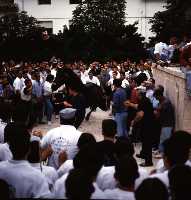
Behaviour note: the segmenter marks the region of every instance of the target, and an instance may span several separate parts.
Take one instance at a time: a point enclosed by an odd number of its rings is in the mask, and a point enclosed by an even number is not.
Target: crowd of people
[[[170,38],[168,43],[165,41],[167,40],[161,37],[159,41],[155,44],[155,46],[149,49],[148,50],[149,54],[152,59],[156,61],[160,64],[164,64],[167,65],[171,63],[176,64],[180,64],[181,67],[184,67],[190,70],[190,65],[191,65],[190,61],[191,55],[191,38],[189,34],[185,34],[182,38],[179,38],[175,36]]]
[[[189,154],[191,146],[191,135],[183,131],[174,132],[175,124],[175,115],[173,106],[169,99],[164,95],[164,87],[160,85],[155,85],[155,81],[152,76],[152,62],[148,60],[134,63],[127,59],[123,62],[118,63],[114,61],[105,63],[94,62],[86,66],[82,61],[71,64],[65,64],[59,59],[54,58],[50,62],[26,63],[3,62],[1,66],[0,89],[0,186],[1,194],[5,194],[5,198],[31,198],[106,199],[129,199],[134,200],[151,199],[166,200],[170,198],[174,200],[186,199],[190,195],[191,175],[191,165],[189,159]],[[97,143],[94,137],[94,133],[81,133],[78,129],[85,117],[86,99],[74,84],[63,85],[55,91],[51,89],[59,69],[72,69],[84,85],[89,83],[94,84],[101,88],[107,100],[107,107],[111,111],[107,119],[102,121],[102,129],[103,141]],[[56,118],[60,118],[60,126],[49,130],[44,136],[41,132],[33,131],[33,127],[43,123],[51,124],[55,113]],[[150,175],[144,167],[153,166],[153,157],[160,159]],[[142,142],[142,147],[140,153],[135,155],[134,142]],[[135,156],[145,161],[138,166]]]

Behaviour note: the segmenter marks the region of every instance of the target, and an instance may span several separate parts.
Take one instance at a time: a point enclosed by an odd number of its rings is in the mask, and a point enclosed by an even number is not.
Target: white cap
[[[72,108],[66,108],[64,109],[59,112],[61,120],[62,119],[71,119],[75,117],[76,109]]]

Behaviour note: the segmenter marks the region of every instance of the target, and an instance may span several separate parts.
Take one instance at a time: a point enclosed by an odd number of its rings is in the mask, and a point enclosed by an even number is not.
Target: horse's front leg
[[[91,107],[89,112],[88,113],[85,118],[86,121],[89,121],[90,116],[93,111],[93,109],[95,108]]]

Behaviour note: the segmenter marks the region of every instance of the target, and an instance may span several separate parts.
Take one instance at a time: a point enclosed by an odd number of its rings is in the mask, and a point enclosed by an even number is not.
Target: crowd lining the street
[[[191,143],[191,134],[184,131],[175,131],[175,121],[173,105],[164,94],[164,85],[155,85],[155,81],[152,75],[152,62],[148,60],[134,63],[128,59],[120,63],[115,61],[104,63],[94,62],[87,66],[81,61],[70,64],[65,63],[60,59],[53,58],[49,63],[44,61],[39,63],[23,62],[17,64],[13,62],[3,62],[0,68],[0,176],[0,192],[4,198],[32,198],[105,199],[116,199],[143,200],[148,199],[165,200],[169,199],[176,200],[188,199],[190,195],[191,177],[191,164],[189,158]],[[70,68],[78,75],[83,84],[92,83],[101,88],[107,100],[107,106],[111,111],[110,116],[114,118],[102,120],[102,129],[103,141],[97,143],[92,133],[81,133],[78,129],[85,117],[86,104],[85,98],[74,86],[68,85],[67,89],[63,86],[56,91],[52,91],[52,85],[58,71],[63,68]],[[157,61],[169,62],[173,52],[168,49],[168,60],[167,56],[167,47],[161,42],[156,44],[154,53]],[[33,128],[39,124],[44,123],[51,125],[54,114],[60,119],[60,126],[50,130],[43,136],[41,132],[33,131]],[[150,175],[144,167],[153,166],[152,156],[160,159]],[[142,142],[142,147],[140,153],[135,155],[134,142]],[[144,160],[139,167],[134,157],[135,156]],[[185,45],[181,51],[191,49],[190,43]],[[185,62],[184,66],[188,68],[190,60],[183,57]],[[172,41],[171,48],[176,46]],[[76,115],[80,116],[76,122]]]

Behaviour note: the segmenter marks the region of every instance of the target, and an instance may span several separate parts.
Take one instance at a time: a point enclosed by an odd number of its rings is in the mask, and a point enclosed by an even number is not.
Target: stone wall
[[[186,84],[185,77],[184,73],[181,72],[179,68],[173,67],[162,67],[158,66],[153,68],[153,74],[154,78],[156,81],[156,85],[160,84],[164,86],[165,90],[165,94],[171,101],[175,108],[176,122],[176,129],[179,130],[185,130],[191,133],[191,97],[189,97],[186,93]]]

